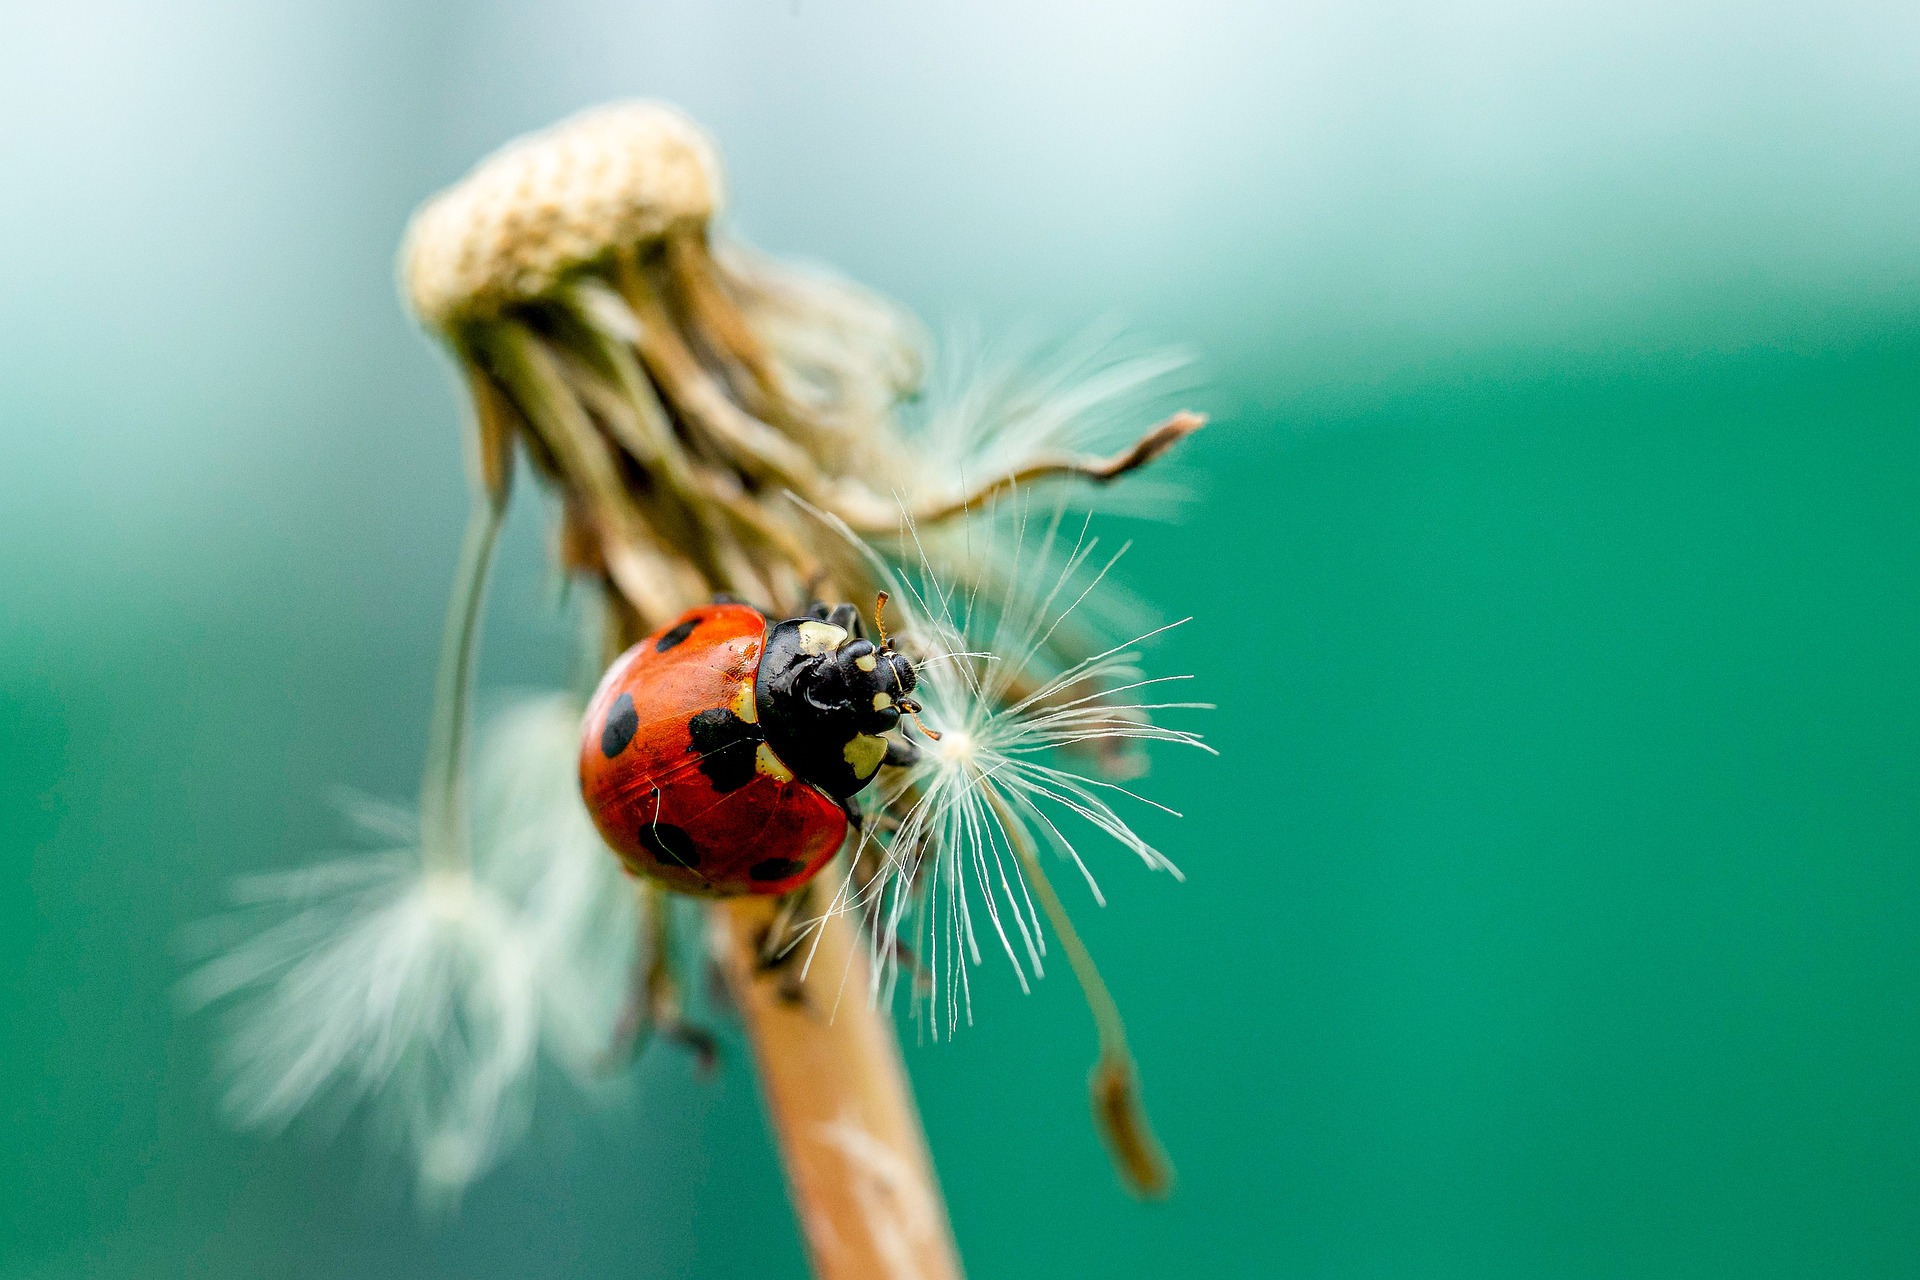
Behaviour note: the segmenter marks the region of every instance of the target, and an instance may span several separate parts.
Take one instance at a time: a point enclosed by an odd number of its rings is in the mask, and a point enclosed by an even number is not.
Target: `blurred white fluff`
[[[596,1081],[629,994],[637,931],[633,882],[598,834],[580,796],[577,767],[582,702],[564,693],[512,700],[491,719],[476,760],[478,875],[514,902],[541,981],[543,1029],[549,1049],[580,1081]]]
[[[391,846],[382,852],[295,872],[249,877],[235,888],[242,911],[211,925],[210,934],[238,940],[200,966],[186,982],[186,996],[196,1006],[231,999],[232,1034],[224,1050],[229,1114],[242,1125],[277,1129],[316,1106],[342,1112],[366,1102],[379,1127],[414,1160],[422,1202],[447,1204],[494,1163],[525,1126],[540,1048],[582,1080],[611,1041],[636,942],[631,893],[584,813],[572,773],[580,704],[567,697],[549,697],[517,703],[494,720],[483,739],[476,772],[478,855],[468,871],[425,871],[412,814],[363,802],[351,807],[359,825]]]
[[[903,511],[936,508],[972,495],[976,500],[968,519],[916,526],[896,541],[881,540],[896,561],[915,562],[955,594],[984,602],[1015,603],[1030,597],[1036,584],[1052,584],[1068,571],[1065,548],[1048,539],[1044,551],[1023,543],[1036,503],[1061,511],[1090,512],[1165,520],[1175,518],[1191,495],[1179,482],[1133,471],[1112,484],[1065,479],[1002,485],[981,496],[979,487],[991,478],[1060,462],[1102,458],[1133,445],[1148,424],[1164,416],[1192,360],[1182,352],[1132,347],[1112,327],[1098,326],[1062,343],[1018,338],[989,343],[973,330],[957,329],[945,340],[919,402],[902,407],[903,434],[888,447],[906,466],[869,466],[864,474],[890,477]],[[1055,639],[1083,644],[1097,634],[1137,634],[1151,628],[1157,611],[1109,578],[1079,602]]]

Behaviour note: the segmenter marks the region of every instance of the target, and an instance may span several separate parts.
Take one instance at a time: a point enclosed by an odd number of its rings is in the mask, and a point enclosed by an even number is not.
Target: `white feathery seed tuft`
[[[876,809],[889,816],[868,837],[883,851],[885,871],[861,892],[852,889],[835,908],[863,913],[873,945],[873,997],[889,1002],[897,986],[903,950],[914,956],[929,986],[915,991],[914,1010],[934,1035],[950,1035],[972,1017],[969,966],[982,963],[982,932],[990,932],[1024,988],[1044,972],[1047,944],[1033,879],[1044,875],[1036,855],[1043,846],[1080,873],[1098,904],[1105,900],[1081,849],[1089,831],[1119,844],[1151,869],[1183,878],[1178,868],[1136,832],[1118,806],[1135,803],[1177,816],[1174,810],[1105,776],[1122,750],[1157,741],[1214,752],[1196,732],[1154,724],[1152,715],[1213,706],[1161,696],[1190,677],[1143,675],[1139,646],[1180,623],[1162,626],[1063,666],[1050,665],[1057,635],[1105,582],[1126,546],[1102,559],[1085,517],[1074,531],[1058,509],[1036,536],[1023,515],[1012,518],[1012,542],[1001,550],[1012,590],[993,601],[947,588],[924,557],[913,579],[888,576],[903,591],[902,626],[926,653],[915,690],[929,734],[916,737],[921,760],[882,779]]]
[[[478,875],[514,902],[540,979],[543,1031],[548,1048],[577,1080],[601,1083],[605,1059],[628,997],[638,929],[633,881],[605,845],[586,810],[579,790],[577,753],[583,702],[570,694],[530,695],[507,704],[494,716],[478,747],[475,776]]]
[[[511,705],[491,723],[479,746],[476,855],[469,869],[428,869],[412,813],[362,801],[351,806],[359,826],[393,847],[295,872],[248,877],[235,887],[239,911],[203,926],[201,944],[214,953],[187,978],[183,992],[190,1005],[229,1004],[226,1107],[237,1124],[278,1131],[304,1111],[326,1107],[344,1113],[365,1104],[390,1141],[413,1158],[422,1203],[446,1206],[493,1164],[526,1124],[540,1050],[585,1084],[610,1045],[628,985],[637,928],[629,885],[586,817],[570,768],[581,705],[569,697],[553,696]]]

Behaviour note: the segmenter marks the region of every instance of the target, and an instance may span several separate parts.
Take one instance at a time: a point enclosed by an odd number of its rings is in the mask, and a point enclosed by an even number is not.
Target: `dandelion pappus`
[[[883,764],[908,765],[918,759],[917,747],[903,737],[889,737],[903,715],[917,712],[915,664],[881,632],[879,646],[864,638],[859,614],[852,605],[817,606],[810,615],[777,622],[747,604],[719,603],[695,608],[632,647],[613,664],[590,703],[583,724],[579,766],[584,799],[597,827],[631,871],[683,892],[712,897],[783,894],[807,882],[839,849],[851,822],[859,819],[851,799],[871,782]]]

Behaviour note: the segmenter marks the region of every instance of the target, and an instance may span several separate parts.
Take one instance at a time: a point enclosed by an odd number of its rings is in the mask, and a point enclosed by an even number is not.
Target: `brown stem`
[[[792,416],[764,347],[721,284],[721,271],[712,258],[705,227],[688,227],[668,235],[665,242],[665,263],[669,276],[698,325],[720,352],[746,375],[751,409],[774,422]]]
[[[774,903],[761,897],[716,902],[710,910],[713,950],[750,1035],[766,1103],[814,1274],[822,1280],[956,1280],[962,1273],[944,1204],[889,1017],[869,1002],[867,957],[853,924],[845,914],[830,914],[788,963],[808,966],[796,1001],[779,974],[763,971],[760,940],[773,921]]]
[[[1040,862],[1027,828],[990,789],[987,797],[997,813],[1016,859],[1063,947],[1095,1022],[1101,1052],[1088,1080],[1095,1123],[1109,1147],[1117,1170],[1131,1192],[1144,1198],[1163,1199],[1170,1191],[1174,1173],[1151,1127],[1140,1094],[1137,1073],[1128,1044],[1121,1014]]]
[[[1205,415],[1183,410],[1158,423],[1127,449],[1103,459],[1059,455],[1038,457],[1018,469],[985,482],[962,497],[914,512],[914,519],[923,525],[952,517],[984,503],[995,491],[1055,478],[1076,477],[1104,484],[1150,463],[1207,423]]]
[[[573,395],[556,360],[536,336],[509,321],[493,329],[493,353],[497,370],[514,394],[527,419],[559,461],[599,532],[608,571],[630,603],[657,626],[706,593],[703,581],[693,567],[661,546],[644,523],[641,507],[633,503],[608,445]]]

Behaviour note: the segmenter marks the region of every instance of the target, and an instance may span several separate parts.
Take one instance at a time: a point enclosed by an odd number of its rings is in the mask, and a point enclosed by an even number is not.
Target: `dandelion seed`
[[[276,1129],[331,1095],[346,1108],[367,1101],[394,1142],[413,1154],[423,1203],[448,1204],[491,1164],[524,1124],[530,1079],[543,1026],[561,1059],[575,1066],[611,966],[607,930],[589,924],[618,919],[601,874],[583,859],[579,798],[554,766],[522,768],[527,759],[564,761],[552,748],[551,726],[577,718],[539,707],[507,719],[487,754],[495,840],[486,859],[474,858],[468,820],[464,746],[477,622],[502,507],[483,497],[475,506],[448,615],[419,822],[390,809],[360,805],[361,824],[402,843],[386,853],[242,883],[240,894],[255,919],[224,922],[230,934],[267,915],[268,922],[192,974],[185,993],[195,1005],[236,998],[227,1053],[230,1113],[242,1124]],[[538,828],[539,858],[528,855]]]
[[[922,558],[917,577],[904,584],[913,626],[929,650],[918,688],[929,730],[917,763],[900,771],[882,802],[892,830],[873,836],[885,866],[838,906],[863,913],[873,945],[872,998],[884,1003],[894,998],[904,941],[924,958],[929,988],[914,996],[913,1009],[935,1036],[950,1036],[973,1017],[969,969],[982,962],[982,935],[991,935],[1024,990],[1044,972],[1049,927],[1065,951],[1095,1019],[1101,1053],[1090,1082],[1095,1116],[1130,1184],[1145,1195],[1164,1194],[1171,1174],[1146,1121],[1120,1014],[1039,859],[1041,845],[1078,870],[1096,903],[1105,903],[1073,829],[1080,822],[1137,857],[1148,868],[1182,878],[1178,867],[1133,830],[1115,802],[1175,812],[1135,790],[1072,766],[1070,757],[1114,744],[1167,743],[1213,752],[1197,733],[1154,723],[1159,713],[1212,707],[1172,696],[1185,677],[1147,677],[1137,667],[1140,645],[1171,628],[1162,627],[1058,667],[1045,677],[1054,638],[1105,581],[1124,548],[1103,560],[1084,520],[1065,543],[1061,511],[1030,541],[1024,511],[1013,523],[1009,578],[1023,586],[996,601],[955,593]],[[1020,576],[1023,564],[1062,565],[1047,587]]]
[[[1020,880],[1008,828],[1014,826],[1045,843],[1081,873],[1096,901],[1102,901],[1097,881],[1059,818],[1072,814],[1135,855],[1149,868],[1181,877],[1178,867],[1136,833],[1112,802],[1121,798],[1172,814],[1170,809],[1121,784],[1067,766],[1062,752],[1088,752],[1107,743],[1163,742],[1211,751],[1199,734],[1154,723],[1151,714],[1211,706],[1161,694],[1184,683],[1186,676],[1147,677],[1138,670],[1138,645],[1172,628],[1163,627],[1082,658],[1040,679],[1052,637],[1104,582],[1117,555],[1075,584],[1100,547],[1083,526],[1065,555],[1065,566],[1047,589],[993,602],[957,597],[929,572],[907,589],[928,635],[951,656],[924,664],[921,689],[926,719],[941,735],[896,785],[898,795],[918,795],[888,842],[901,886],[917,883],[930,856],[937,876],[971,882],[1016,973],[1039,968],[1044,949],[1030,898],[1010,891]],[[1060,536],[1061,520],[1056,516],[1032,548],[1022,536],[1015,546],[1015,562],[1028,549],[1044,563]],[[1001,926],[1005,919],[1026,939],[1018,949]],[[890,930],[897,935],[904,903],[896,900]],[[956,897],[954,910],[972,912]]]
[[[389,1137],[416,1156],[423,1199],[446,1201],[486,1168],[524,1120],[524,1086],[538,1032],[538,1002],[528,941],[507,904],[471,879],[422,871],[417,847],[283,875],[255,877],[239,886],[253,910],[220,924],[231,933],[268,914],[272,922],[198,969],[187,982],[187,996],[196,1006],[239,996],[225,1057],[231,1080],[225,1102],[238,1124],[275,1130],[324,1100],[346,1109],[368,1100]]]
[[[581,707],[577,698],[552,695],[506,706],[483,734],[475,772],[479,791],[475,859],[465,868],[430,868],[419,823],[406,811],[356,800],[350,808],[358,826],[393,847],[291,873],[249,877],[235,887],[241,911],[202,927],[197,949],[212,955],[187,978],[184,994],[195,1007],[230,1001],[227,1110],[240,1125],[277,1131],[306,1110],[368,1104],[390,1140],[413,1157],[424,1202],[443,1205],[492,1165],[524,1126],[538,1053],[543,1049],[576,1081],[594,1088],[626,994],[637,932],[632,892],[587,819],[568,765]]]

